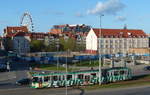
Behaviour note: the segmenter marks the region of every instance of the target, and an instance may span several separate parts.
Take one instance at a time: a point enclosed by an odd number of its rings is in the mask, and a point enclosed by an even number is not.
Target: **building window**
[[[105,40],[101,40],[101,43],[105,42],[103,41]]]
[[[110,45],[110,48],[113,48],[113,45]]]
[[[108,40],[106,40],[106,43],[108,43]]]
[[[108,48],[108,45],[106,45],[106,48]]]
[[[110,43],[113,43],[113,40],[110,40]]]
[[[102,46],[101,44],[101,48],[104,48],[103,44]]]

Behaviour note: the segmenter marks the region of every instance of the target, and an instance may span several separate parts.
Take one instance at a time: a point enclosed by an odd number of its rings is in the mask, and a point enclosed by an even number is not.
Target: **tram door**
[[[90,82],[90,75],[85,75],[85,84],[89,84]]]
[[[44,80],[43,77],[39,77],[38,79],[39,83],[39,88],[42,88],[42,84]]]

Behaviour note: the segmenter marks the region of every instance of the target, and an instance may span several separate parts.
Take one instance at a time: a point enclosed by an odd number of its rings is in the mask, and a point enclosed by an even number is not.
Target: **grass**
[[[56,71],[58,69],[59,71],[65,71],[67,69],[65,67],[59,66],[58,67],[57,69],[57,67],[56,65],[50,64],[36,64],[32,65],[32,68],[37,68],[41,70],[51,70]],[[79,70],[77,69],[68,68],[68,71],[70,71]]]
[[[83,67],[98,67],[99,65],[99,60],[90,60],[92,61],[88,60],[90,61],[83,61],[76,63],[76,66]],[[110,65],[110,63],[104,63],[106,64],[101,63],[102,67],[104,65]]]
[[[99,64],[98,60],[93,61],[93,60],[89,61],[83,61],[76,64],[76,66],[87,67],[94,67],[99,66]]]
[[[116,82],[116,83],[102,84],[101,86],[97,85],[93,85],[84,87],[83,89],[86,90],[94,90],[99,89],[114,88],[120,88],[131,87],[142,86],[146,85],[150,85],[150,75],[145,76],[135,77],[134,76],[133,80],[124,81]]]

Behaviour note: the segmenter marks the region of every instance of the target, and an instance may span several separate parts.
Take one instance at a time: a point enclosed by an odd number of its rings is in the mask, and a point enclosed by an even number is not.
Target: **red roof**
[[[49,35],[47,33],[43,33],[37,32],[39,33],[34,32],[30,33],[31,40],[32,39],[44,39],[46,35],[47,36]]]
[[[12,36],[16,36],[14,37],[19,36],[28,36],[32,39],[44,39],[46,35],[47,36],[49,34],[43,33],[37,33],[33,32],[31,33],[27,32],[29,33],[23,32],[17,32],[17,33]]]
[[[7,31],[7,33],[6,37],[10,37],[14,36],[17,32],[28,32],[28,30],[26,26],[20,26],[16,27],[8,27],[5,29],[4,30],[5,34]]]
[[[47,33],[51,34],[61,34],[62,33],[61,29],[51,29],[50,32]]]
[[[144,32],[143,30],[139,30],[129,29],[101,29],[101,35],[101,36],[105,38],[106,37],[122,37],[126,38],[133,37],[147,37],[147,36]],[[96,34],[99,38],[100,30],[100,29],[94,28],[93,27],[93,30]]]
[[[14,37],[19,36],[30,36],[30,33],[20,32],[15,33],[13,36],[16,36]]]

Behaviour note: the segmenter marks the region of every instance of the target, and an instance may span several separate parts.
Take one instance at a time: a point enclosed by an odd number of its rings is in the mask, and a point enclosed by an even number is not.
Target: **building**
[[[147,34],[149,39],[149,49],[150,47],[150,34]]]
[[[49,33],[58,34],[60,34],[66,32],[70,32],[76,34],[74,33],[83,32],[84,33],[89,31],[91,27],[88,25],[82,24],[78,24],[72,25],[67,24],[63,25],[54,25],[52,28],[52,30],[51,28]]]
[[[4,35],[3,33],[4,41],[4,46],[6,51],[13,51],[20,54],[21,53],[26,53],[30,51],[30,41],[35,40],[42,40],[44,43],[45,36],[49,35],[47,33],[43,33],[29,32],[26,26],[18,26],[10,27],[11,26],[7,27],[4,29]]]
[[[130,48],[128,52],[131,54],[136,54],[141,55],[150,54],[150,48],[131,48],[131,50]]]
[[[126,29],[100,29],[102,30],[94,28],[90,30],[86,38],[86,51],[89,53],[98,53],[98,48],[102,49],[100,51],[101,54],[109,54],[124,53],[128,53],[128,50],[131,48],[148,48],[148,36],[145,34],[143,30]],[[101,36],[100,34],[101,32]],[[101,40],[98,40],[99,39]]]
[[[6,37],[11,37],[17,33],[20,32],[27,32],[25,33],[29,32],[26,26],[16,26],[10,27],[11,26],[7,27],[4,29],[4,33],[3,36]]]
[[[0,49],[3,50],[4,50],[3,41],[3,37],[0,36]]]
[[[29,33],[31,41],[32,40],[43,40],[44,42],[45,37],[48,36],[48,33],[44,33],[36,32],[32,32],[30,33]]]
[[[17,32],[13,37],[12,39],[13,43],[13,51],[17,53],[18,54],[25,54],[29,52],[30,52],[30,43],[31,39],[30,38],[30,34],[29,33],[21,32]]]
[[[64,25],[54,25],[52,29],[50,30],[49,34],[59,35],[58,36],[60,37],[64,37],[64,39],[71,38],[73,38],[75,40],[76,44],[76,51],[85,51],[86,43],[86,37],[91,27],[87,25],[83,24],[79,24],[73,25],[66,24]]]
[[[26,26],[10,26],[12,27],[9,26],[4,29],[3,37],[3,41],[4,49],[7,51],[13,51],[13,45],[14,47],[13,42],[13,38],[17,33],[21,32],[28,33],[28,30]]]

